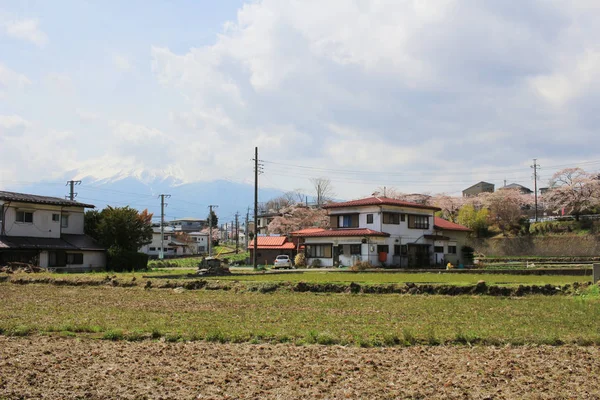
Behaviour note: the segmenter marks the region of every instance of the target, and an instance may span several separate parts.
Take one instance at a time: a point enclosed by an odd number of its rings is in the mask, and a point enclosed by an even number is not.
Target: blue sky
[[[0,188],[17,190],[17,181],[36,182],[67,178],[106,179],[131,175],[146,180],[170,176],[182,182],[228,180],[251,183],[253,147],[259,145],[265,165],[262,185],[283,189],[310,191],[309,177],[330,177],[338,198],[361,197],[384,185],[404,192],[455,193],[482,179],[501,185],[504,179],[532,187],[530,163],[536,157],[542,165],[542,186],[558,168],[579,165],[590,171],[600,168],[597,103],[600,89],[599,7],[597,1],[477,1],[473,0],[385,1],[310,0],[214,1],[0,1]]]

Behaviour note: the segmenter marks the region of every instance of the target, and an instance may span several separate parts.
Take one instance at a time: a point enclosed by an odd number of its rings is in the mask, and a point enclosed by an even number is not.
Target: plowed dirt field
[[[395,399],[400,398],[423,399],[509,399],[600,398],[600,348],[569,346],[496,347],[486,346],[424,346],[385,348],[367,348],[311,345],[307,346],[256,344],[217,344],[201,342],[176,343],[154,342],[114,342],[82,338],[35,336],[21,338],[0,336],[0,399],[42,398],[53,399],[278,399]]]

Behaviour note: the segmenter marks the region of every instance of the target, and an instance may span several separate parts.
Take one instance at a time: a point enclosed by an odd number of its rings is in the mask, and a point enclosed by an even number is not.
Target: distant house
[[[442,239],[436,232],[434,224],[434,214],[439,208],[416,203],[381,197],[372,197],[345,202],[328,204],[323,206],[328,211],[331,229],[310,229],[292,233],[292,238],[298,238],[298,246],[304,247],[308,264],[314,263],[316,259],[323,266],[351,266],[358,262],[369,262],[373,265],[384,263],[391,266],[406,267],[428,267],[435,263],[434,251],[437,241],[445,241],[446,248],[450,239]]]
[[[493,193],[495,189],[495,185],[487,182],[482,181],[478,183],[477,183],[462,191],[463,197],[467,197],[476,196],[482,193],[486,192]]]
[[[151,258],[159,258],[162,244],[164,258],[171,258],[195,254],[194,248],[197,246],[193,241],[184,241],[182,236],[178,235],[174,227],[170,226],[163,227],[164,234],[161,235],[161,231],[160,226],[155,225],[153,228],[153,234],[151,243],[144,245],[138,251],[146,254]]]
[[[194,243],[195,253],[198,254],[208,253],[208,248],[209,232],[203,232],[192,232],[188,234]]]
[[[289,242],[286,236],[260,236],[256,238],[257,240],[257,264],[273,264],[275,259],[279,255],[288,255],[293,261],[296,246],[291,242]],[[254,246],[254,239],[249,243],[250,259],[253,260]]]
[[[273,213],[267,213],[259,214],[257,217],[258,224],[257,225],[257,230],[258,234],[269,234],[268,227],[268,225],[272,222],[275,217],[282,216],[283,214],[275,212],[271,212]]]
[[[76,272],[105,269],[106,265],[106,258],[105,249],[90,237],[84,234],[84,214],[85,208],[94,208],[94,205],[53,197],[0,191],[0,266],[10,262],[21,262],[33,264],[45,268],[53,268]]]
[[[515,189],[519,190],[522,194],[532,194],[533,192],[532,190],[522,185],[514,183],[508,185],[506,185],[500,189]]]
[[[167,223],[175,229],[175,231],[182,232],[196,232],[201,230],[208,225],[207,220],[203,219],[199,219],[191,217],[187,217],[167,222]]]

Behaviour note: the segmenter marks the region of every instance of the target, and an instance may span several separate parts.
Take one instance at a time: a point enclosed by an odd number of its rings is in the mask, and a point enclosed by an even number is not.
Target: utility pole
[[[76,180],[69,180],[68,182],[67,180],[66,186],[70,186],[70,192],[69,196],[68,196],[71,201],[74,201],[75,197],[77,197],[77,193],[74,192],[74,187],[75,185],[79,185],[83,182],[79,180],[75,181]]]
[[[235,234],[236,248],[235,253],[238,254],[239,252],[239,212],[236,212],[235,217]]]
[[[212,234],[213,216],[213,207],[217,209],[218,205],[209,205],[209,232],[208,247],[208,251],[209,257],[212,256],[212,242],[213,238]]]
[[[537,184],[538,176],[537,171],[540,166],[537,163],[537,159],[533,159],[533,164],[531,167],[534,171],[533,177],[534,179],[534,186],[535,206],[535,220],[537,223],[538,219],[538,195]]]
[[[247,210],[245,226],[245,247],[244,247],[247,252],[248,249],[248,242],[249,224],[249,217],[250,207],[248,207]]]
[[[257,222],[258,220],[258,181],[259,171],[259,167],[262,167],[262,164],[259,164],[258,153],[258,147],[255,147],[254,169],[255,177],[254,203],[254,227],[253,256],[253,266],[255,270],[257,267],[257,252],[258,230]]]
[[[167,194],[162,194],[160,195],[161,201],[161,223],[160,227],[161,237],[161,246],[159,254],[159,259],[164,259],[164,209],[167,204],[165,204],[164,199],[169,198],[172,196]]]

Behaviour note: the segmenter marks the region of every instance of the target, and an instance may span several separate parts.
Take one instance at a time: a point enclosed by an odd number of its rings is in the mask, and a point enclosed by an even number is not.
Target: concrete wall
[[[583,256],[600,256],[600,236],[557,236],[535,237],[525,237],[494,239],[472,239],[467,244],[471,246],[478,252],[488,256],[568,256],[572,257]]]
[[[5,218],[4,222],[5,232],[7,236],[20,236],[50,238],[59,238],[61,233],[74,234],[84,234],[84,207],[65,207],[49,205],[12,202],[4,202],[5,210]],[[33,212],[33,222],[16,222],[16,216],[18,211]],[[68,227],[65,228],[61,227],[60,215],[68,215]],[[53,221],[53,214],[59,215],[59,221]]]

